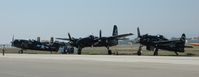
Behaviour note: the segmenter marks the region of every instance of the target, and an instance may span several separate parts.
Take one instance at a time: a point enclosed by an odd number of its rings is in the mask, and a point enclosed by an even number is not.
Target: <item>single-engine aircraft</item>
[[[77,39],[79,38],[75,38],[71,37],[71,36],[68,32],[68,37],[70,38],[57,38],[55,39],[64,40],[68,40],[70,45],[77,48],[78,49],[78,53],[80,56],[82,49],[82,48],[89,47],[103,47],[103,46],[107,48],[108,50],[108,54],[110,55],[112,54],[112,50],[111,52],[110,47],[113,46],[118,45],[118,40],[119,40],[127,36],[134,35],[131,33],[118,35],[118,29],[116,25],[115,24],[113,28],[113,32],[112,36],[106,37],[102,37],[102,32],[100,29],[99,37],[98,37],[91,35],[89,37],[81,38]]]
[[[21,54],[22,54],[24,50],[37,50],[46,51],[50,51],[52,54],[52,51],[56,51],[57,52],[58,51],[60,47],[67,46],[67,44],[63,42],[54,41],[56,42],[54,42],[52,37],[50,42],[41,42],[37,40],[38,41],[34,40],[30,40],[18,39],[14,39],[14,36],[11,42],[11,45],[14,47],[20,48],[21,49],[17,52]]]
[[[145,48],[150,51],[154,51],[154,56],[157,56],[158,55],[158,51],[159,49],[166,50],[170,51],[175,52],[176,55],[179,55],[178,52],[184,52],[186,38],[185,34],[182,34],[181,38],[177,40],[169,40],[162,35],[156,35],[158,36],[154,35],[147,35],[149,34],[141,35],[140,32],[139,27],[137,28],[138,38],[139,38],[138,43],[140,43],[140,45],[139,49],[137,53],[137,55],[141,55],[142,54],[141,52],[143,45],[147,47]]]

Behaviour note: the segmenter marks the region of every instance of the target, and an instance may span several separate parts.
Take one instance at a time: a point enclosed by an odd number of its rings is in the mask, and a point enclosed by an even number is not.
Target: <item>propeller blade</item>
[[[138,37],[141,37],[139,26],[137,29]]]
[[[100,30],[99,34],[99,38],[103,37],[102,36],[102,31]]]
[[[70,33],[68,33],[69,40],[72,41],[72,39]]]
[[[15,41],[14,36],[13,34],[11,42],[11,46],[15,45],[14,44],[14,39]]]
[[[14,39],[15,41],[14,36],[13,34],[12,41],[13,43]]]

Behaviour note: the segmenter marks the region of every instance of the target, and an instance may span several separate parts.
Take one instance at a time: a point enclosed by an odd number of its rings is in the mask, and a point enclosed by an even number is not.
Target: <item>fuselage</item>
[[[33,40],[23,40],[17,39],[13,41],[12,42],[12,46],[23,49],[27,50],[27,49],[31,50],[35,50],[50,51],[58,51],[60,47],[60,46],[64,46],[66,44],[62,43],[63,44],[59,43],[54,43],[50,44],[42,42],[40,42]]]
[[[185,42],[180,40],[169,40],[165,38],[162,36],[157,36],[147,35],[143,35],[142,37],[141,35],[140,43],[143,45],[145,45],[147,50],[153,51],[155,47],[156,48],[164,50],[175,51],[180,52],[184,52]]]
[[[81,46],[81,48],[88,47],[103,47],[110,46],[114,46],[118,44],[118,40],[115,40],[109,39],[105,37],[101,37],[101,38],[93,36],[91,36],[84,38],[80,38],[76,40],[73,40],[71,44],[73,46],[78,48],[78,46]]]

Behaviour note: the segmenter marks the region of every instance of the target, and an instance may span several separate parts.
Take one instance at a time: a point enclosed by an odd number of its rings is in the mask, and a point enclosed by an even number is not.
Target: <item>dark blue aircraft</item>
[[[30,40],[16,39],[13,38],[12,43],[11,41],[12,46],[22,49],[17,52],[19,53],[23,53],[23,50],[37,50],[46,51],[50,51],[52,54],[52,51],[56,51],[57,52],[58,51],[60,47],[67,46],[67,44],[63,42],[61,42],[55,41],[55,43],[52,39],[50,42],[42,42],[34,40]]]
[[[110,47],[113,46],[118,45],[118,40],[119,40],[127,36],[134,35],[131,33],[118,35],[118,29],[116,25],[115,24],[113,28],[113,32],[112,36],[108,37],[102,37],[102,33],[100,29],[99,37],[98,37],[91,35],[87,37],[83,38],[75,38],[71,37],[69,33],[68,32],[68,37],[70,38],[55,38],[57,39],[64,40],[68,40],[70,45],[72,45],[74,47],[78,48],[78,53],[80,56],[82,48],[89,47],[106,47],[108,50],[108,54],[110,55],[112,54],[112,50],[111,52]]]
[[[185,44],[186,37],[185,34],[182,34],[181,38],[178,40],[169,40],[162,35],[156,35],[158,36],[154,35],[150,35],[146,34],[145,35],[141,35],[140,32],[139,28],[137,28],[138,37],[139,39],[138,43],[140,43],[140,45],[139,49],[137,53],[137,55],[141,55],[142,54],[141,52],[143,45],[147,47],[145,48],[150,51],[154,51],[154,56],[157,56],[158,55],[158,51],[159,49],[166,50],[170,51],[175,52],[176,55],[179,55],[178,52],[184,52]]]

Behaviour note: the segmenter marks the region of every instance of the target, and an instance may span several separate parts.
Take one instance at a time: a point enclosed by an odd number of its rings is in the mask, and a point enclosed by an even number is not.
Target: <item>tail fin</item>
[[[139,27],[137,27],[138,38],[139,37],[141,36]]]
[[[177,51],[182,52],[186,51],[185,50],[184,48],[185,48],[186,37],[187,36],[183,33],[180,39],[181,43],[178,43],[177,47],[178,45],[178,47]]]
[[[186,35],[183,33],[180,39],[181,41],[185,43],[186,39]]]
[[[117,25],[114,25],[113,29],[113,33],[112,36],[114,36],[118,35],[118,30]]]

